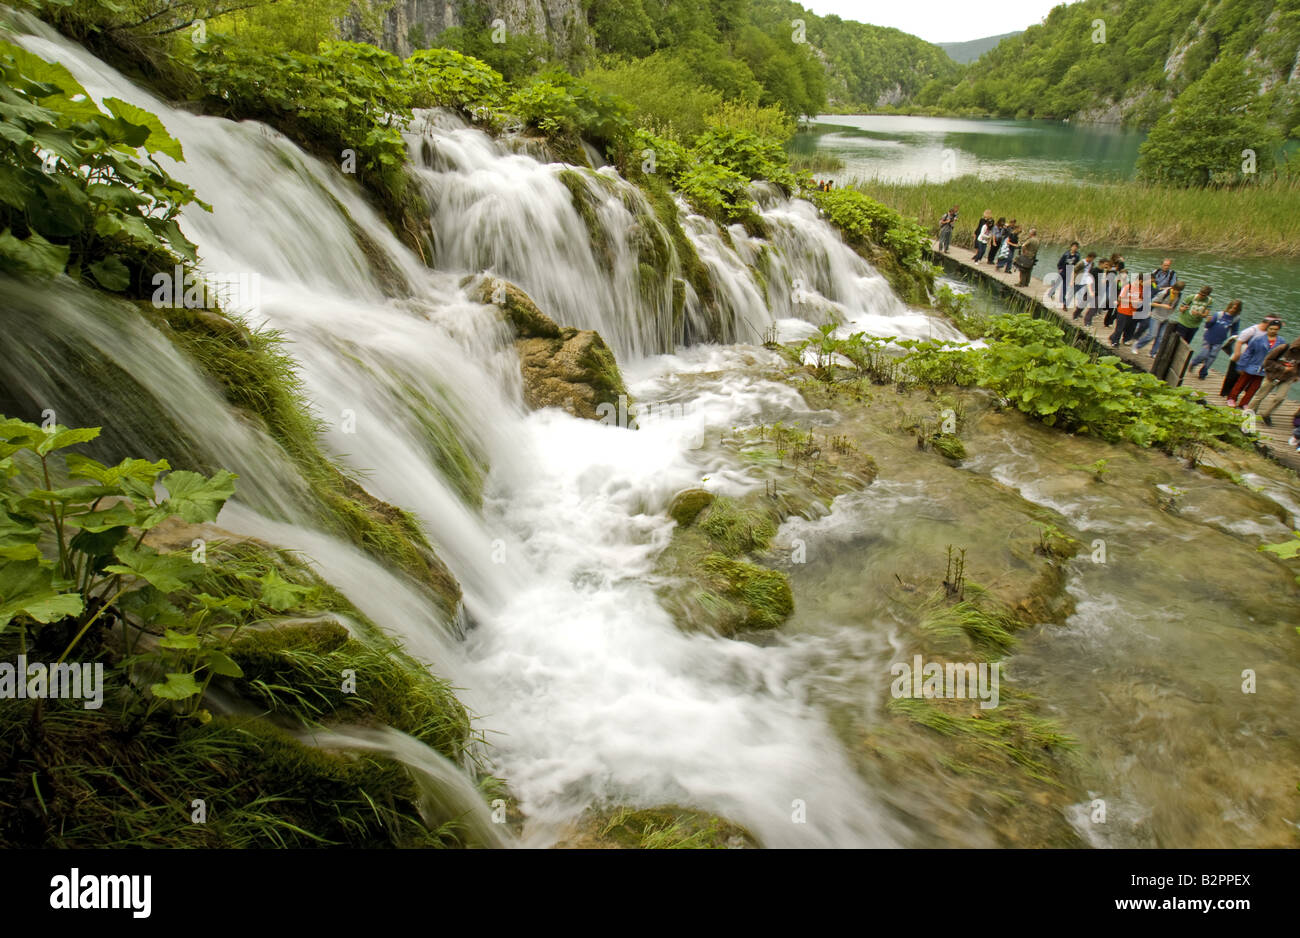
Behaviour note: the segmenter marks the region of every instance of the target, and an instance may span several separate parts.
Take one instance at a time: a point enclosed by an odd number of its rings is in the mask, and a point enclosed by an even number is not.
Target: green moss
[[[689,489],[676,494],[669,508],[669,516],[680,526],[685,527],[691,525],[702,511],[714,502],[715,496],[712,492],[702,489]]]
[[[974,655],[983,658],[997,658],[1009,651],[1017,644],[1013,633],[1024,626],[1012,611],[973,586],[967,588],[973,594],[973,598],[950,605],[942,598],[932,601],[924,612],[919,627],[923,636],[935,650]]]
[[[591,387],[596,393],[598,403],[608,403],[617,406],[621,397],[627,398],[631,407],[631,401],[615,357],[611,349],[597,336],[597,341],[592,342],[584,348],[578,362],[585,372],[586,376],[584,383]]]
[[[667,233],[685,280],[691,284],[700,301],[707,307],[714,303],[712,283],[706,267],[680,224],[677,207],[670,189],[662,179],[653,175],[645,175],[639,180],[639,184],[660,224]]]
[[[39,724],[33,718],[34,702],[26,701],[1,709],[0,843],[7,847],[184,847],[217,848],[346,846],[355,847],[445,847],[469,845],[458,822],[449,816],[427,825],[420,813],[421,795],[406,769],[388,758],[364,753],[346,755],[325,752],[296,741],[289,733],[258,717],[217,716],[205,725],[168,726],[151,723],[136,731],[121,724],[108,706],[99,711],[83,710],[79,701],[48,701]],[[193,799],[203,799],[207,816],[202,824],[192,821]]]
[[[558,179],[569,192],[572,203],[587,230],[590,244],[597,256],[606,258],[612,267],[613,251],[597,212],[597,203],[586,183],[589,178],[602,179],[596,174],[572,168],[567,168],[559,172]]]
[[[295,627],[246,631],[231,645],[230,654],[243,670],[246,694],[269,712],[309,726],[338,722],[392,726],[426,743],[454,761],[460,761],[471,735],[470,719],[448,684],[435,677],[391,642],[372,635],[365,643],[349,636],[346,629],[334,622],[314,622]],[[354,672],[356,689],[344,688],[344,671]]]
[[[157,716],[144,723],[123,722],[135,695],[117,659],[118,642],[105,632],[94,654],[106,659],[104,706],[86,711],[78,700],[26,701],[0,708],[0,846],[91,847],[101,846],[298,847],[338,844],[356,847],[464,846],[469,838],[454,815],[428,817],[432,803],[404,766],[377,754],[333,754],[299,742],[294,734],[306,728],[338,724],[394,727],[422,741],[455,762],[464,763],[471,738],[470,719],[449,686],[405,653],[294,554],[251,540],[214,539],[208,546],[209,562],[195,589],[217,595],[256,599],[268,567],[304,591],[282,619],[250,622],[235,633],[228,651],[245,672],[241,679],[219,679],[212,690],[245,716],[215,716],[207,724]],[[187,545],[195,528],[174,524],[162,536]],[[205,823],[191,822],[192,799],[203,798],[209,815]],[[13,636],[7,635],[0,652],[12,654]],[[355,692],[343,685],[349,671],[355,677]]]

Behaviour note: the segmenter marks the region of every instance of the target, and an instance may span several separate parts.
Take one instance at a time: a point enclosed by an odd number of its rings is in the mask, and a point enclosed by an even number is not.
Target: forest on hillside
[[[403,55],[424,47],[445,46],[485,61],[511,81],[553,68],[578,73],[587,68],[615,69],[632,62],[644,63],[640,72],[663,71],[728,98],[781,107],[793,116],[818,113],[826,108],[861,110],[910,98],[932,79],[950,83],[958,73],[957,65],[939,48],[907,33],[830,16],[820,17],[791,0],[577,0],[547,5],[546,11],[560,10],[560,17],[542,16],[541,4],[515,4],[524,14],[535,13],[527,29],[508,19],[506,5],[477,0],[458,0],[447,5],[448,14],[432,14],[405,0],[317,0],[291,3],[281,1],[232,14],[233,24],[255,34],[264,29],[298,52],[313,52],[319,39],[335,37],[369,41]]]
[[[1300,103],[1295,80],[1300,37],[1300,0],[1084,0],[1055,7],[1043,22],[1005,40],[967,68],[955,84],[938,77],[927,84],[911,103],[945,110],[992,114],[1000,117],[1103,120],[1149,126],[1170,110],[1171,103],[1222,58],[1239,57],[1246,63],[1273,126],[1293,137],[1300,122]]]

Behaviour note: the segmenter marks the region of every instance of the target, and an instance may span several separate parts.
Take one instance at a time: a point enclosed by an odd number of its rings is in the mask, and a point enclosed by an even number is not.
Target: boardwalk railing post
[[[1161,342],[1161,346],[1151,369],[1152,374],[1161,379],[1171,386],[1180,386],[1186,367],[1192,356],[1191,347],[1182,337],[1174,333],[1172,329],[1167,328]]]

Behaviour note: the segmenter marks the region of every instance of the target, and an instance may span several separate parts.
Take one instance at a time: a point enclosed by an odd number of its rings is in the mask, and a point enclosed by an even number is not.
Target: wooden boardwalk
[[[937,241],[931,241],[932,260],[948,269],[955,269],[992,287],[999,295],[1017,297],[1038,308],[1040,317],[1044,312],[1053,316],[1066,328],[1067,336],[1079,333],[1091,337],[1106,354],[1117,356],[1130,367],[1151,372],[1154,362],[1149,353],[1149,344],[1134,355],[1129,346],[1111,350],[1108,339],[1113,328],[1103,326],[1104,312],[1098,312],[1089,328],[1062,310],[1059,301],[1059,291],[1056,299],[1043,303],[1049,287],[1043,280],[1032,276],[1027,287],[1019,287],[1019,271],[1007,274],[986,263],[972,264],[973,249],[952,245],[948,254],[940,252]],[[1257,421],[1260,443],[1270,457],[1296,471],[1300,471],[1300,454],[1287,444],[1297,406],[1295,401],[1283,401],[1272,414],[1273,427]],[[1211,371],[1207,380],[1202,380],[1189,368],[1180,384],[1203,392],[1213,406],[1226,406],[1220,392],[1224,373]],[[1227,362],[1221,352],[1217,363]],[[1199,340],[1193,349],[1199,352]],[[1054,272],[1056,268],[1049,266],[1047,271]],[[1044,267],[1041,259],[1037,269]]]

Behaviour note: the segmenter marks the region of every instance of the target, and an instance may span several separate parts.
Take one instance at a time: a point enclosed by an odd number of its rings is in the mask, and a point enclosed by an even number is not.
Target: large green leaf
[[[165,630],[163,638],[159,640],[160,647],[172,650],[194,650],[200,648],[200,636],[193,633],[182,633],[169,628]]]
[[[51,570],[35,561],[0,563],[0,629],[18,616],[24,615],[42,623],[48,623],[81,614],[85,607],[80,593],[64,593],[55,588]]]
[[[109,256],[100,261],[90,264],[86,268],[103,288],[116,292],[124,291],[131,283],[130,271],[117,256]]]
[[[192,673],[167,673],[165,683],[151,685],[150,690],[155,697],[178,701],[185,700],[200,693],[203,688],[196,682]]]
[[[210,479],[198,473],[182,470],[177,470],[167,474],[164,483],[170,496],[161,506],[189,523],[199,523],[215,521],[222,506],[234,493],[236,475],[225,470],[219,470]]]
[[[68,246],[52,244],[35,232],[31,232],[25,240],[14,237],[7,228],[0,236],[0,259],[7,258],[11,265],[27,273],[46,278],[56,277],[65,270],[70,253]]]
[[[117,502],[108,508],[67,517],[64,522],[66,526],[95,534],[132,525],[136,522],[137,514],[126,502]]]
[[[77,428],[69,428],[56,425],[45,432],[45,439],[41,441],[37,448],[37,454],[43,456],[62,448],[92,440],[98,437],[101,429],[97,427]]]
[[[236,678],[243,677],[243,672],[238,664],[223,652],[214,649],[207,652],[207,666],[215,674],[227,677]]]
[[[276,611],[284,611],[293,607],[298,604],[302,597],[312,591],[308,588],[296,585],[284,580],[275,569],[271,569],[260,578],[262,586],[260,601]]]
[[[136,479],[152,485],[159,473],[170,468],[166,459],[153,462],[142,459],[125,459],[116,466],[110,467],[82,455],[73,453],[66,456],[66,466],[71,477],[89,479],[104,485],[116,485],[124,479]]]
[[[106,98],[103,103],[113,115],[132,124],[147,128],[149,132],[147,139],[141,144],[150,152],[159,152],[179,162],[184,160],[181,144],[169,134],[157,116],[150,112],[117,98]]]
[[[165,593],[175,592],[202,573],[202,566],[191,561],[188,554],[161,554],[149,547],[120,544],[114,554],[122,563],[106,566],[105,571],[138,577]]]

